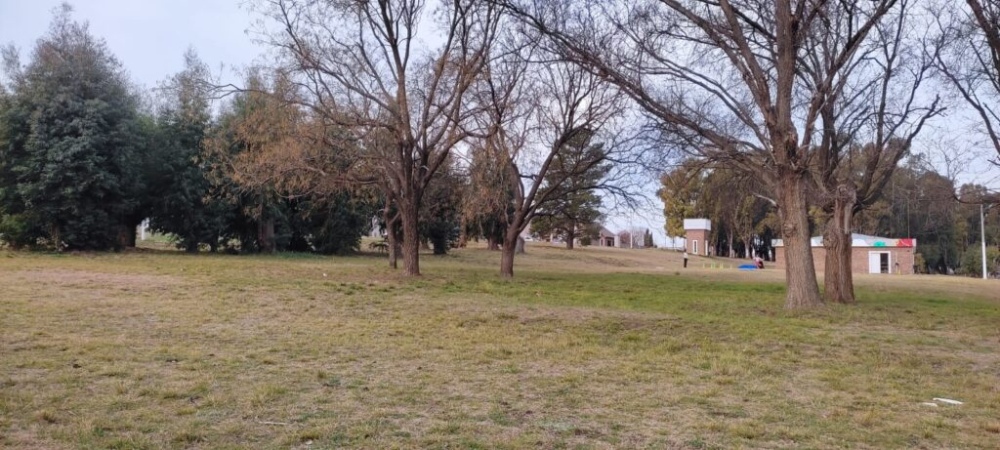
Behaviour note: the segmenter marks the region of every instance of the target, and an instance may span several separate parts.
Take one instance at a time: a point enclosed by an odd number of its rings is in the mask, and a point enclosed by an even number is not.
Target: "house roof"
[[[852,233],[852,247],[880,247],[901,248],[916,247],[916,240],[911,238],[891,238]],[[823,247],[823,236],[815,236],[810,239],[811,247]],[[771,241],[774,247],[783,247],[783,240],[776,239]]]
[[[607,236],[616,236],[616,234],[605,227],[602,226],[599,232],[600,235]]]

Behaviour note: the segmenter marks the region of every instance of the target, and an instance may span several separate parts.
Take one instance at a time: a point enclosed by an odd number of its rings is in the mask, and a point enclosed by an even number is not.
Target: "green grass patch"
[[[424,278],[404,279],[379,257],[253,256],[190,255],[164,251],[73,255],[0,253],[0,430],[0,448],[890,448],[993,448],[1000,437],[1000,353],[1000,301],[997,290],[967,288],[970,280],[944,277],[859,278],[859,306],[829,306],[816,311],[790,312],[783,310],[784,289],[773,272],[747,275],[728,271],[679,271],[666,252],[534,249],[520,259],[515,280],[497,278],[497,253],[466,249],[446,258],[423,258]],[[962,406],[923,406],[935,396],[964,400]]]

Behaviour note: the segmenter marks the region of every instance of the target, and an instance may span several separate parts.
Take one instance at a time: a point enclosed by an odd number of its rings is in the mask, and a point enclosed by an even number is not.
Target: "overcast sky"
[[[217,73],[221,64],[227,68],[244,66],[252,62],[262,50],[253,44],[245,32],[254,18],[239,0],[79,0],[71,2],[76,20],[89,22],[91,31],[94,35],[105,39],[110,49],[129,72],[135,82],[146,87],[155,87],[158,82],[183,69],[183,55],[188,47],[194,47],[201,58]],[[21,50],[22,62],[26,61],[36,40],[47,32],[52,13],[63,1],[57,0],[0,0],[0,44],[14,43]]]
[[[109,47],[139,85],[150,88],[183,68],[183,53],[192,46],[205,62],[226,81],[233,81],[234,70],[248,65],[260,57],[264,49],[253,44],[246,31],[256,17],[245,7],[245,0],[80,0],[72,2],[75,20],[89,22],[92,34],[106,40]],[[62,0],[0,0],[0,44],[12,43],[21,49],[22,63],[27,60],[36,40],[46,33],[53,11],[61,4]],[[662,244],[663,230],[662,204],[655,200],[656,183],[651,183],[647,192],[655,198],[645,210],[611,218],[607,226],[613,230],[625,229],[630,224],[650,228],[657,236],[656,241]],[[922,151],[936,146],[935,154],[952,146],[970,147],[968,141],[943,138],[967,127],[952,119],[946,119],[928,128],[915,150]],[[958,177],[961,181],[982,183],[1000,190],[1000,170],[986,163],[985,158],[995,154],[987,149],[979,156],[971,159]],[[932,155],[932,160],[941,159]]]

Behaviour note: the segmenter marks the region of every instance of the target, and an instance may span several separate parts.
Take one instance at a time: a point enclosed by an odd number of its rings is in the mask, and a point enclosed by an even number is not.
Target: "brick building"
[[[708,242],[711,230],[711,221],[708,219],[701,218],[697,219],[684,219],[683,223],[685,231],[686,251],[693,255],[709,255],[709,246]]]
[[[878,274],[882,273],[903,274],[914,274],[916,240],[908,238],[895,239],[857,234],[852,234],[852,274]],[[812,237],[811,243],[814,262],[817,272],[823,272],[825,267],[825,256],[826,251],[822,244],[822,237]],[[774,265],[779,268],[785,268],[785,258],[782,240],[773,240],[774,252]]]

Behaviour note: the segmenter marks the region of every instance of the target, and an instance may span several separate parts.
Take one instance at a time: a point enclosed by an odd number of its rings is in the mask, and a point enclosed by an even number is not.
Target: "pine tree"
[[[532,233],[542,235],[557,234],[566,242],[567,248],[573,249],[575,240],[588,230],[600,230],[593,225],[603,217],[600,211],[601,199],[595,191],[610,170],[610,164],[603,163],[605,156],[604,146],[600,143],[594,144],[590,142],[591,134],[587,134],[571,142],[554,158],[552,166],[546,176],[546,183],[558,183],[559,187],[553,193],[537,210],[536,217],[532,222]]]
[[[173,235],[179,248],[195,253],[203,243],[213,250],[222,244],[227,219],[233,214],[233,207],[212,183],[208,176],[209,162],[201,149],[211,126],[208,93],[201,87],[208,75],[208,69],[190,49],[185,55],[185,70],[172,77],[162,88],[168,94],[166,103],[161,109],[157,120],[159,145],[156,152],[157,170],[150,175],[151,190],[155,193],[151,208],[151,224],[155,230]]]
[[[136,116],[138,98],[131,92],[125,73],[120,64],[110,53],[104,42],[90,34],[87,25],[72,21],[69,7],[65,6],[55,16],[47,35],[38,40],[29,63],[21,68],[13,51],[5,52],[5,66],[12,69],[10,91],[0,124],[5,143],[0,150],[0,200],[2,239],[15,247],[42,245],[59,249],[97,250],[123,247],[134,241],[137,207],[140,201],[141,183],[136,165],[132,164],[139,150],[135,138],[138,131]]]

